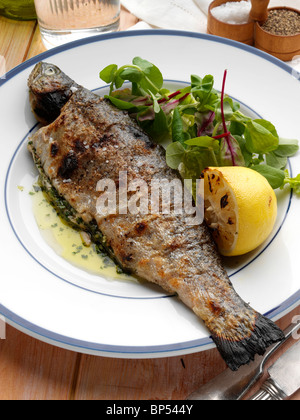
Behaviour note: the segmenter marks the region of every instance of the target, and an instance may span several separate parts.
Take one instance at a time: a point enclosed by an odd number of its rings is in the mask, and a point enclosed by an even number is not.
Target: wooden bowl
[[[289,36],[277,35],[272,34],[264,30],[259,23],[256,23],[255,30],[255,47],[268,53],[284,61],[291,61],[295,56],[300,55],[300,33],[298,34]],[[287,7],[275,7],[267,10],[274,10],[285,9],[290,10],[296,12],[300,14],[299,10]]]
[[[231,24],[220,21],[213,16],[211,12],[212,9],[221,5],[228,2],[228,0],[215,0],[210,4],[208,14],[207,33],[210,34],[219,36],[241,42],[250,45],[254,45],[254,22],[250,21],[245,24]],[[232,1],[243,1],[241,0],[229,0]]]

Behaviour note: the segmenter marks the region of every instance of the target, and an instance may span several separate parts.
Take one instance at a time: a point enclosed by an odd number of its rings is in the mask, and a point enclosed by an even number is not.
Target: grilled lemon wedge
[[[277,215],[277,199],[274,191],[268,182],[262,175],[251,169],[242,167],[223,167],[217,168],[211,167],[204,170],[205,218],[207,224],[211,230],[215,241],[221,254],[225,256],[235,256],[242,255],[254,250],[262,244],[269,236],[273,230]]]

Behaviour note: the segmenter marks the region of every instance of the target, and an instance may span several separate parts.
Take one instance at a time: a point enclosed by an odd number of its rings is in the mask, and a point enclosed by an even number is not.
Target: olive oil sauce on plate
[[[106,255],[98,252],[93,244],[89,245],[85,244],[80,232],[67,225],[57,214],[55,210],[46,199],[42,191],[38,188],[34,187],[34,191],[30,192],[32,196],[34,215],[41,233],[47,244],[53,248],[55,252],[67,261],[79,268],[91,273],[101,275],[109,280],[132,281],[136,283],[141,282],[132,276],[119,272],[115,263]]]

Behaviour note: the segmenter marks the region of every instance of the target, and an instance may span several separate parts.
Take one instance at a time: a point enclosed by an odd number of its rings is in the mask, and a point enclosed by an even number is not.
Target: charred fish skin
[[[118,188],[119,172],[127,170],[128,183],[136,179],[144,179],[148,185],[152,179],[179,180],[179,175],[167,166],[164,151],[161,146],[154,144],[127,112],[118,110],[108,101],[83,88],[78,88],[63,107],[58,118],[47,126],[43,127],[31,137],[30,150],[51,187],[74,209],[75,215],[74,220],[82,221],[87,225],[91,223],[97,226],[107,246],[124,270],[159,285],[171,294],[175,293],[205,324],[225,361],[232,370],[237,370],[241,366],[253,360],[256,354],[262,354],[273,343],[283,339],[283,333],[272,321],[255,311],[238,296],[230,280],[206,224],[192,226],[187,223],[187,214],[177,214],[173,211],[169,214],[111,214],[104,217],[97,212],[97,201],[101,194],[97,189],[97,183],[102,179],[112,179]]]
[[[47,125],[54,121],[59,115],[62,107],[65,105],[72,95],[80,86],[71,79],[56,66],[48,63],[39,62],[31,73],[28,80],[29,94],[29,98],[32,110],[37,120],[43,125]]]

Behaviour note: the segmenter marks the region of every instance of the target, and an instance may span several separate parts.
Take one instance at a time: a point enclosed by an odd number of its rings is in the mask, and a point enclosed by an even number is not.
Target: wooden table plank
[[[6,340],[0,340],[0,400],[69,400],[74,393],[74,382],[76,382],[75,374],[79,360],[77,353],[55,347],[28,336],[7,325],[6,328]]]
[[[211,351],[178,357],[174,357],[157,359],[137,359],[133,360],[119,359],[114,359],[84,355],[81,360],[78,381],[74,397],[78,400],[84,400],[88,398],[94,400],[104,400],[108,399],[123,400],[171,400],[182,399],[191,393],[204,382],[215,376],[225,368],[225,364],[221,359],[216,349]]]
[[[24,22],[11,20],[0,16],[0,23],[1,27],[0,36],[0,56],[5,57],[5,62],[6,72],[21,63],[26,59],[27,55],[31,42],[33,36],[37,25],[36,21],[30,21]],[[2,66],[0,66],[0,71],[2,70]],[[3,71],[0,75],[1,75],[5,72]]]
[[[34,57],[43,52],[47,50],[43,44],[41,37],[39,26],[37,25],[34,32],[31,43],[29,49],[27,53],[26,60],[30,59],[30,58]]]

